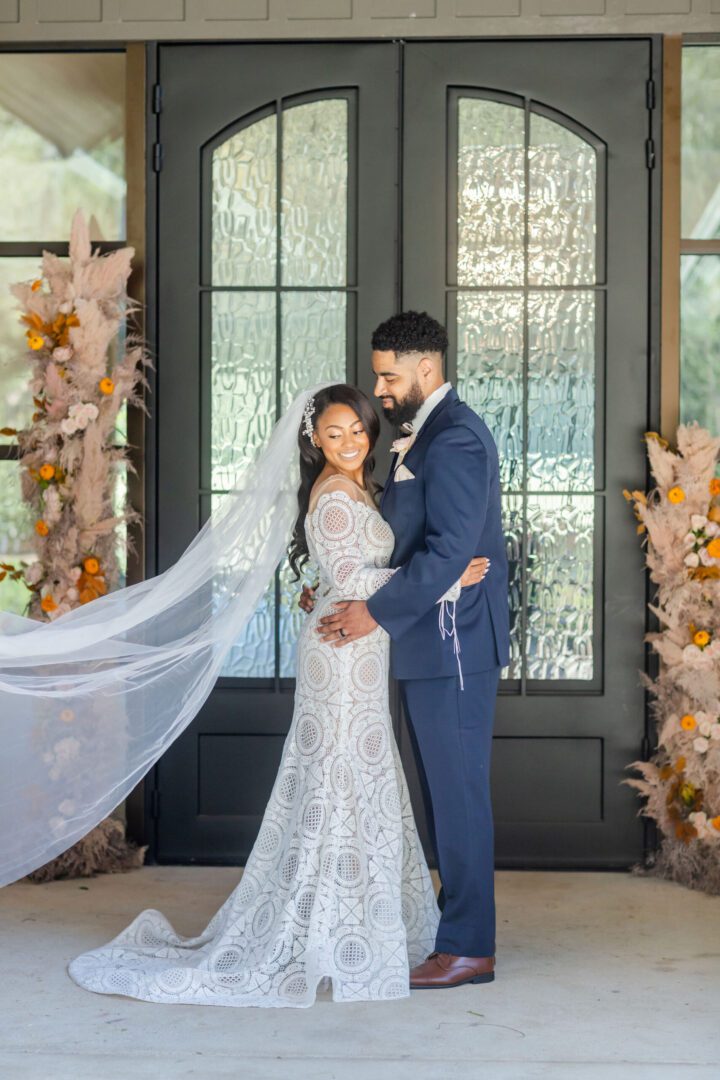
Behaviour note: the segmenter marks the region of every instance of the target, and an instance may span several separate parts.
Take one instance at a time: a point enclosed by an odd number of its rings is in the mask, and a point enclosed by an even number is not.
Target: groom
[[[391,637],[392,674],[399,681],[417,762],[442,888],[439,901],[442,911],[434,952],[410,973],[411,988],[444,988],[494,979],[495,929],[493,820],[489,784],[494,707],[500,670],[509,660],[508,572],[502,524],[497,448],[486,424],[464,403],[443,376],[443,360],[448,344],[445,328],[425,312],[406,311],[388,318],[372,335],[372,364],[376,379],[375,392],[389,421],[410,434],[399,441],[380,506],[397,539],[390,565],[400,569],[367,601],[352,600],[321,621],[323,638],[340,648],[382,626]],[[488,556],[491,566],[481,583],[462,589],[456,604],[436,603],[461,576],[471,557]]]

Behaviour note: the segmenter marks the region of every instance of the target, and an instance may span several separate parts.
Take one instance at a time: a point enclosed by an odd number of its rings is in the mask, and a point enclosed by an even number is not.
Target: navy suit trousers
[[[435,945],[436,950],[459,956],[495,956],[494,829],[490,790],[490,767],[495,706],[500,666],[489,670],[464,675],[464,691],[457,677],[399,680],[421,782],[431,838],[436,853],[442,888],[442,912]]]

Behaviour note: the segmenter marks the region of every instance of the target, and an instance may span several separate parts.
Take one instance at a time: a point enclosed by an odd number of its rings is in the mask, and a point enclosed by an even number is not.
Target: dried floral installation
[[[22,308],[32,374],[30,384],[35,409],[30,426],[20,431],[4,428],[1,434],[17,436],[23,498],[33,510],[35,561],[18,567],[0,563],[0,580],[7,574],[24,581],[31,593],[27,615],[40,620],[51,620],[118,587],[120,574],[116,548],[118,527],[139,521],[140,515],[128,507],[114,511],[113,500],[119,469],[133,470],[125,446],[114,445],[119,410],[126,401],[146,411],[141,393],[149,360],[141,338],[131,333],[119,338],[137,307],[126,292],[134,250],[130,246],[104,255],[92,251],[85,219],[79,210],[72,223],[68,260],[44,251],[41,278],[10,287]],[[124,840],[121,823],[109,818],[72,848],[29,877],[42,882],[56,876],[87,876],[97,871],[141,865],[145,852]],[[68,737],[98,737],[103,725],[93,733],[74,733]],[[54,766],[56,748],[46,755],[50,769]]]
[[[654,604],[650,605],[662,628],[645,636],[661,660],[657,679],[641,676],[652,697],[652,708],[657,730],[657,747],[649,761],[636,761],[627,766],[642,774],[642,778],[622,781],[638,789],[646,799],[640,813],[655,820],[662,837],[651,873],[712,894],[720,894],[720,478],[715,476],[720,440],[695,423],[678,427],[676,451],[654,432],[645,435],[651,470],[657,486],[646,495],[642,491],[623,492],[633,504],[640,534],[644,534],[651,580],[658,586]]]

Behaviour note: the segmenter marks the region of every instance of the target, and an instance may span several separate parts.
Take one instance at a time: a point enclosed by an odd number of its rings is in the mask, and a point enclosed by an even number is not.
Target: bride
[[[300,632],[294,714],[262,825],[239,884],[198,937],[182,938],[158,910],[144,910],[114,940],[71,961],[68,973],[87,990],[154,1001],[237,1006],[310,1006],[321,983],[331,979],[333,1001],[390,999],[409,995],[409,969],[432,951],[439,914],[413,816],[388,710],[388,636],[382,628],[339,649],[322,641],[317,621],[345,599],[366,599],[389,579],[394,536],[377,509],[372,454],[380,424],[369,400],[352,386],[334,385],[301,396],[278,425],[268,450],[228,510],[209,521],[174,567],[161,576],[93,602],[94,616],[76,610],[48,625],[8,616],[0,627],[0,704],[35,702],[26,715],[44,714],[62,704],[59,723],[67,728],[100,694],[109,702],[121,694],[124,709],[109,753],[78,732],[75,750],[53,748],[47,784],[66,806],[50,822],[53,844],[33,850],[34,863],[68,846],[124,795],[196,713],[212,687],[228,645],[249,615],[278,559],[277,535],[287,544],[287,481],[267,482],[277,475],[291,426],[300,446],[300,480],[289,556],[296,574],[310,558],[320,572],[315,607]],[[229,571],[227,549],[219,541],[239,541],[250,505],[258,512],[243,560]],[[26,783],[29,758],[19,740],[8,755],[18,783]],[[38,810],[18,810],[14,830],[23,839],[37,826]],[[476,559],[453,589],[481,580],[485,561]],[[19,840],[9,841],[0,828],[0,856]],[[230,585],[220,603],[214,594],[219,580]],[[15,869],[32,865],[13,851]],[[31,740],[37,757],[38,727]],[[215,598],[208,609],[208,583]]]

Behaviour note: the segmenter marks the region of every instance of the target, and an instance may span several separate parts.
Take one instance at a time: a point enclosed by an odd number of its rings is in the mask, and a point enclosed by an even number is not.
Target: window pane
[[[289,108],[283,112],[282,148],[282,285],[345,285],[347,280],[348,106],[346,99],[325,99]]]
[[[0,66],[0,155],[3,165],[0,183],[0,237],[4,241],[67,241],[72,215],[79,206],[83,208],[94,239],[123,240],[126,229],[125,212],[126,192],[124,142],[125,57],[123,53],[44,52],[3,54]]]
[[[681,388],[680,418],[683,423],[697,421],[714,435],[720,434],[720,255],[686,255],[681,258]]]
[[[525,201],[524,158],[524,114],[522,109],[503,103],[477,98],[460,98],[458,104],[458,284],[463,285],[522,285],[524,278],[524,223]]]
[[[271,293],[214,292],[212,296],[211,398],[211,487],[216,490],[226,490],[233,487],[237,476],[253,461],[268,439],[276,418],[275,296]]]
[[[243,128],[212,152],[212,283],[216,285],[250,286],[274,285],[276,278],[276,253],[277,123],[276,116],[272,115]]]
[[[720,236],[720,110],[717,105],[720,98],[720,46],[685,46],[682,52],[682,236],[688,238],[711,239]]]
[[[594,498],[589,495],[530,495],[528,501],[527,536],[527,593],[526,630],[527,678],[532,679],[593,679],[593,552]]]
[[[24,326],[20,322],[20,307],[17,300],[9,291],[9,286],[17,282],[36,278],[40,271],[40,261],[34,258],[0,258],[0,427],[22,428],[29,422],[33,411],[32,395],[27,385],[31,376],[31,365],[28,360]],[[0,441],[7,443],[8,439],[0,436]]]
[[[523,551],[523,496],[519,494],[502,494],[502,516],[508,561],[509,581],[510,635],[510,664],[501,670],[501,678],[519,679],[521,675],[522,657],[522,573]]]
[[[595,296],[592,291],[530,292],[528,304],[529,366],[528,385],[528,490],[592,490],[594,485],[595,322]]]
[[[26,503],[22,500],[19,475],[19,464],[14,461],[0,461],[0,561],[12,563],[18,567],[21,559],[27,561],[34,561],[35,557],[32,548],[31,515]],[[6,578],[0,585],[0,610],[23,614],[31,594],[21,582],[11,582]]]
[[[546,117],[531,113],[530,121],[529,174],[529,282],[534,285],[589,284],[595,282],[596,184],[596,153],[592,146],[572,131]]]
[[[505,490],[519,490],[522,484],[523,442],[523,293],[459,292],[458,297],[457,389],[459,396],[485,420],[497,444],[500,461],[501,483]]]

